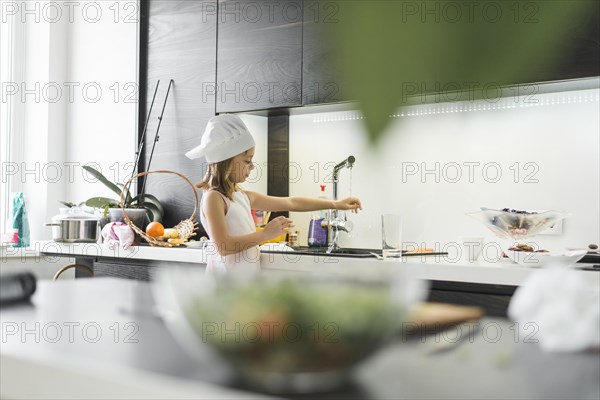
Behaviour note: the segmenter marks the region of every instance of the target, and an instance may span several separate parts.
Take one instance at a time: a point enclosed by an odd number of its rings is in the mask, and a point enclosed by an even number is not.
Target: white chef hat
[[[215,163],[226,160],[239,154],[255,146],[255,141],[242,120],[237,115],[227,114],[216,116],[210,119],[203,134],[200,145],[192,149],[185,154],[189,159],[196,159],[204,156],[209,164]]]

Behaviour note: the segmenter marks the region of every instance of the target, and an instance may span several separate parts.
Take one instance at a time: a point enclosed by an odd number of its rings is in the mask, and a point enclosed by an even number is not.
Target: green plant
[[[66,207],[71,208],[75,207],[79,207],[86,203],[84,202],[82,202],[78,204],[70,202],[60,201],[58,201],[58,202]]]
[[[123,195],[124,185],[120,183],[114,183],[109,180],[101,173],[92,167],[86,165],[82,167],[94,177],[119,196],[118,200],[105,197],[92,197],[85,202],[86,205],[91,207],[104,208],[105,217],[109,208],[113,208],[120,207],[120,199],[123,198],[124,208],[138,208],[145,209],[148,219],[152,222],[161,222],[164,214],[164,210],[160,201],[153,195],[145,193],[141,195],[132,196],[128,189]]]

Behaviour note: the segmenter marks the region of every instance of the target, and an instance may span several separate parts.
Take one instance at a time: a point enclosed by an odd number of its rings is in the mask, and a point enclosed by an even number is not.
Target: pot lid
[[[95,215],[90,213],[84,212],[81,208],[77,207],[67,208],[66,212],[61,213],[53,217],[52,220],[93,220],[97,221],[99,218]]]

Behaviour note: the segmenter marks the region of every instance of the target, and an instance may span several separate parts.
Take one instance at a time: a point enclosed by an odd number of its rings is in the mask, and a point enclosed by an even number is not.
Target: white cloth
[[[132,244],[134,240],[135,235],[132,229],[126,224],[122,222],[112,222],[105,225],[101,232],[104,242],[107,243],[110,248],[113,249],[120,244],[126,251]]]
[[[587,281],[580,272],[570,269],[550,268],[537,271],[529,276],[523,284],[515,293],[509,305],[508,316],[517,322],[524,335],[532,334],[532,324],[536,331],[533,339],[538,339],[542,349],[546,351],[564,352],[569,351],[579,351],[595,347],[600,347],[600,289],[596,283]]]
[[[191,159],[195,159],[204,157],[209,164],[215,163],[229,159],[255,146],[255,141],[241,118],[236,115],[226,114],[216,116],[210,119],[201,140],[201,144],[187,152],[186,156]]]
[[[208,254],[207,273],[219,274],[232,273],[256,272],[260,270],[260,251],[258,246],[254,246],[234,254],[223,256],[218,255],[216,244],[211,240],[204,247],[204,251]],[[231,201],[220,193],[226,204],[226,211],[225,218],[229,236],[238,236],[250,234],[256,231],[255,225],[251,215],[250,200],[244,191],[236,191],[233,195],[233,201]],[[200,219],[205,228],[208,224],[201,203]]]

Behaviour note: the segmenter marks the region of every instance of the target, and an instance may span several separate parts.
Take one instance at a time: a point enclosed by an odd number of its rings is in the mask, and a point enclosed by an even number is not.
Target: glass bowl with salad
[[[198,269],[169,268],[159,272],[155,294],[159,307],[179,317],[169,319],[173,334],[186,349],[208,347],[228,363],[239,383],[246,387],[272,393],[309,393],[329,391],[345,383],[354,367],[384,346],[398,333],[410,307],[417,299],[408,297],[416,290],[409,290],[407,285],[417,283],[402,276],[356,277],[335,275],[299,274],[276,274],[272,272],[241,276],[211,276]]]

